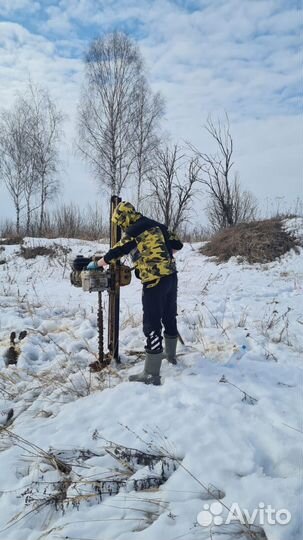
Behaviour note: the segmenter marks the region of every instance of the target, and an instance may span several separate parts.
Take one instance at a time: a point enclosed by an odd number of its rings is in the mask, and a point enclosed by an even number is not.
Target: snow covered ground
[[[90,374],[88,365],[97,355],[96,296],[72,287],[69,282],[69,261],[77,254],[89,255],[108,248],[104,245],[72,240],[47,240],[26,238],[25,246],[57,245],[57,257],[42,256],[26,260],[20,256],[20,246],[6,246],[0,257],[5,263],[0,265],[0,489],[0,540],[72,539],[91,540],[198,540],[262,539],[262,528],[269,540],[298,540],[302,538],[302,454],[303,432],[302,420],[303,282],[303,254],[287,253],[281,261],[253,266],[233,260],[219,266],[200,254],[198,244],[188,245],[177,255],[179,275],[179,329],[186,345],[179,345],[178,366],[163,361],[161,388],[128,382],[128,375],[141,369],[142,361],[130,351],[143,351],[144,342],[141,327],[141,284],[136,279],[121,291],[121,368],[113,366],[101,374]],[[5,366],[5,352],[9,346],[10,333],[27,330],[28,336],[20,342],[20,354],[17,365]],[[243,524],[245,512],[255,512],[254,528]],[[303,233],[302,219],[288,221],[288,227]],[[5,426],[6,412],[13,408],[14,418]],[[150,468],[138,451],[152,455]],[[231,507],[239,520],[229,522]],[[66,255],[61,246],[73,250]]]

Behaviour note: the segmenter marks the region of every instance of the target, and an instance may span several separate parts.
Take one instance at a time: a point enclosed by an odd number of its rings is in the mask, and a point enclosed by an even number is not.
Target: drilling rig
[[[96,262],[104,255],[97,253],[92,257],[88,258],[78,255],[72,263],[72,271],[70,277],[72,286],[81,287],[86,292],[98,292],[98,309],[97,313],[98,333],[98,360],[89,365],[92,371],[100,371],[110,364],[113,359],[120,364],[119,353],[119,319],[120,297],[120,287],[128,285],[131,281],[131,268],[122,264],[118,261],[111,262],[108,269],[99,268],[95,270],[87,270],[88,264],[92,261]],[[121,228],[112,223],[112,215],[117,205],[121,202],[121,198],[112,195],[110,205],[110,247],[113,247],[121,238]],[[104,354],[104,328],[102,292],[108,292],[108,338],[107,340],[108,352]]]

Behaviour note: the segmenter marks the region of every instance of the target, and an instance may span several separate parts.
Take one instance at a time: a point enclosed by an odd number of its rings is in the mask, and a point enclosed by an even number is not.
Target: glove
[[[94,261],[92,261],[88,264],[87,269],[88,270],[98,270],[99,268],[98,264]]]
[[[108,263],[106,263],[103,257],[102,258],[98,260],[98,264],[99,268],[101,267],[105,268],[103,267],[108,266]]]

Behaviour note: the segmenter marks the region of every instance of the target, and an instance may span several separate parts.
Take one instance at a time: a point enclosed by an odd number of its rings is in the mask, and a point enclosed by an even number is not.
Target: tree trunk
[[[30,200],[28,200],[27,203],[27,212],[26,229],[26,234],[29,235],[30,231],[30,225],[31,213],[30,204]]]
[[[45,193],[45,189],[44,174],[41,181],[41,199],[40,214],[39,233],[42,234],[44,220],[45,202],[46,198]]]
[[[18,204],[16,204],[16,232],[18,236],[20,232],[20,208]]]
[[[141,174],[139,171],[139,176],[137,186],[137,209],[138,211],[140,206],[141,200]]]

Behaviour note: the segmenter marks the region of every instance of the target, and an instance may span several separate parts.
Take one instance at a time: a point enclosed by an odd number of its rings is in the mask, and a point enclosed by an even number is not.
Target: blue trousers
[[[169,336],[174,337],[178,335],[177,324],[177,274],[175,273],[168,276],[163,277],[157,285],[149,288],[147,285],[143,285],[142,301],[143,309],[143,331],[146,338],[146,350],[156,353],[162,352],[162,329],[164,326],[164,332]]]

